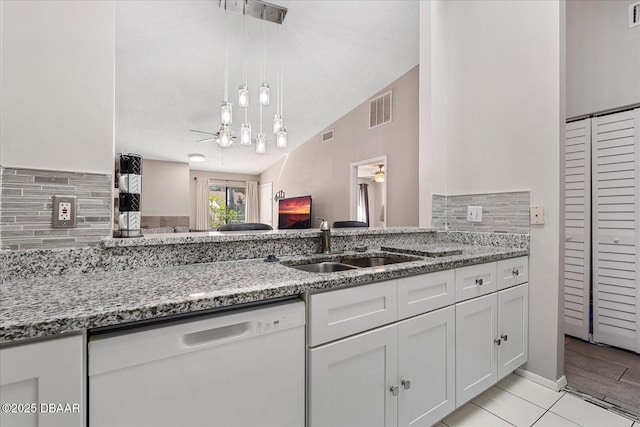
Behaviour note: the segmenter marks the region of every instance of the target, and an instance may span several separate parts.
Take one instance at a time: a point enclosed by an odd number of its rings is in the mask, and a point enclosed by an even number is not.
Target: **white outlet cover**
[[[533,225],[545,224],[544,211],[544,207],[542,206],[532,206],[530,209],[530,223]]]
[[[476,223],[482,222],[482,206],[468,206],[467,217],[467,221],[470,222],[478,222]]]

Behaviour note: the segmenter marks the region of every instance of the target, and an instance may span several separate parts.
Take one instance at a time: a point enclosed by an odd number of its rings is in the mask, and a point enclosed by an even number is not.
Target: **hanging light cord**
[[[225,6],[225,76],[224,99],[226,103],[228,100],[228,39],[227,18],[227,14],[226,3]]]

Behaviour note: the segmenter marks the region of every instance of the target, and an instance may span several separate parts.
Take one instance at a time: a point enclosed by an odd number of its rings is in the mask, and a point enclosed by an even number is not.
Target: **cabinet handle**
[[[501,344],[501,339],[499,338],[495,339],[494,338],[494,343],[498,345],[499,347]]]
[[[401,383],[404,389],[405,390],[409,390],[411,385],[411,381],[409,380],[402,380]]]
[[[620,239],[618,238],[614,238],[613,241],[615,243],[619,243],[620,241]]]
[[[519,271],[520,270],[516,269],[512,271],[512,275],[515,277],[518,277],[519,275]]]
[[[399,392],[399,387],[397,386],[391,386],[390,389],[391,392],[394,397],[397,397]]]
[[[483,284],[483,279],[481,278],[479,278],[475,280],[475,284],[479,286],[482,286]]]
[[[507,342],[508,338],[508,335],[506,334],[502,334],[500,338],[505,342]]]

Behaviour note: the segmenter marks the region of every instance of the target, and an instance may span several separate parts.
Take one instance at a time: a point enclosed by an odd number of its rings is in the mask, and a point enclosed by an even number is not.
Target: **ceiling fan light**
[[[206,156],[205,156],[201,154],[193,153],[195,154],[189,154],[189,160],[192,162],[202,162],[206,160]]]
[[[283,125],[283,120],[281,115],[280,114],[276,114],[274,117],[273,122],[273,132],[274,134],[278,134],[278,132]]]
[[[231,144],[232,142],[231,133],[227,126],[220,130],[218,143],[221,148],[228,148]]]
[[[266,154],[267,148],[267,143],[265,134],[259,132],[256,136],[256,153],[261,154]]]
[[[378,183],[383,183],[385,180],[385,175],[384,171],[380,170],[374,173],[374,181]]]
[[[259,91],[259,100],[260,104],[264,106],[269,105],[270,101],[270,90],[269,85],[267,82],[263,82],[260,86]]]
[[[232,124],[232,105],[229,101],[225,101],[222,103],[221,110],[221,123],[224,125],[228,125]]]
[[[276,147],[279,148],[286,148],[288,143],[287,136],[287,131],[285,127],[281,127],[278,131],[277,133],[276,140]]]
[[[238,106],[244,108],[248,107],[249,103],[249,92],[248,88],[246,84],[242,84],[239,86],[238,93]]]
[[[240,138],[240,144],[243,145],[250,145],[251,143],[251,126],[249,123],[245,123],[241,125]]]

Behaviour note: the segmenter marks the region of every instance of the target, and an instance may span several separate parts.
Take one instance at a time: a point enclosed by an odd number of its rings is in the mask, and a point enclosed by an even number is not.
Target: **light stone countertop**
[[[293,264],[306,262],[337,259],[338,255],[323,256],[318,255],[282,257],[280,262],[270,263],[257,259],[134,269],[122,271],[106,271],[9,280],[0,287],[0,344],[31,338],[51,336],[59,334],[195,312],[284,297],[294,297],[305,293],[338,288],[521,256],[528,254],[528,249],[499,246],[483,246],[459,244],[439,245],[420,245],[422,249],[463,248],[463,254],[438,258],[419,258],[415,261],[330,273],[310,273],[286,266],[282,262]],[[369,253],[348,253],[355,256],[366,256],[380,251],[369,251]]]

